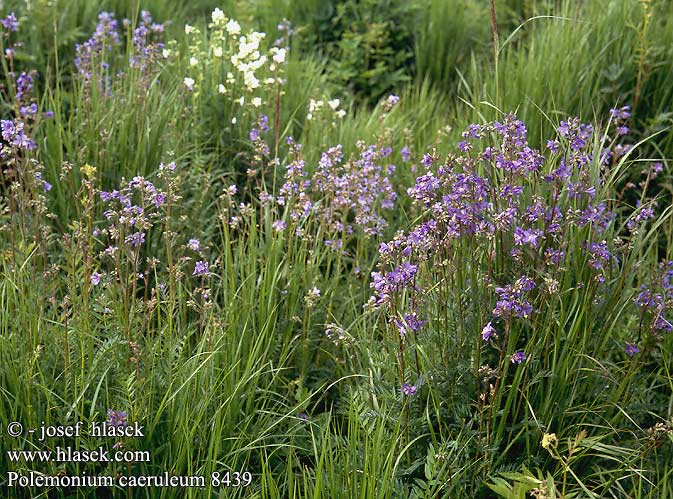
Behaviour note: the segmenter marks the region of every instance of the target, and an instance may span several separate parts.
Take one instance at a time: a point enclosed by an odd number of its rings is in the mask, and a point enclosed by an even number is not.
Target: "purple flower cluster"
[[[512,115],[507,115],[502,122],[495,122],[484,125],[470,125],[463,135],[462,150],[469,151],[469,155],[449,155],[445,164],[436,167],[439,158],[433,153],[425,155],[422,162],[426,170],[406,192],[425,214],[424,219],[406,234],[399,234],[390,242],[380,246],[382,265],[401,259],[426,260],[441,251],[449,249],[458,241],[467,237],[476,238],[488,246],[493,241],[512,242],[498,250],[504,251],[520,264],[536,262],[539,249],[544,249],[544,262],[557,267],[567,251],[563,235],[576,227],[591,226],[592,231],[598,235],[605,230],[614,217],[605,204],[592,202],[597,186],[589,171],[591,154],[593,127],[573,118],[560,122],[557,138],[550,142],[553,150],[566,150],[567,154],[553,163],[527,144],[525,126]],[[532,304],[506,287],[499,288],[499,303],[494,311],[496,315],[524,317],[530,314]],[[604,240],[590,241],[585,248],[595,269],[605,271],[611,256]],[[534,184],[538,191],[529,197],[523,195]],[[485,143],[480,149],[473,145],[479,140]],[[546,182],[537,182],[540,177]]]
[[[100,72],[108,69],[110,64],[107,59],[108,54],[112,52],[113,48],[121,43],[120,39],[118,22],[115,18],[114,14],[109,12],[101,12],[98,17],[98,23],[94,33],[91,38],[82,44],[76,44],[76,50],[75,67],[88,85],[95,77],[99,84],[102,84]]]
[[[636,305],[639,309],[642,317],[648,320],[649,327],[649,331],[657,335],[663,332],[668,333],[673,332],[673,324],[667,319],[666,315],[673,307],[673,261],[661,262],[655,271],[652,281],[649,286],[643,284],[634,301]]]
[[[477,282],[493,292],[480,307],[489,307],[491,319],[481,330],[481,339],[487,343],[496,338],[506,342],[513,327],[526,327],[548,300],[549,295],[558,293],[560,281],[582,288],[589,283],[605,283],[620,264],[609,231],[615,215],[600,195],[610,159],[616,156],[617,140],[595,160],[597,140],[593,126],[574,118],[561,121],[544,154],[528,145],[526,126],[514,116],[506,114],[502,121],[470,125],[463,135],[456,154],[449,154],[443,162],[434,149],[424,155],[419,165],[422,171],[407,192],[416,210],[417,223],[406,231],[401,231],[379,247],[380,265],[371,275],[372,298],[369,305],[381,308],[403,337],[423,325],[421,304],[427,304],[435,289],[462,286],[453,275],[457,265],[475,274]],[[653,293],[643,292],[635,303],[651,309],[651,329],[668,332],[673,326],[663,314],[663,300],[653,299]],[[654,215],[651,206],[643,205],[633,217],[633,223],[639,226]],[[461,290],[443,289],[455,302],[466,299]],[[516,351],[509,360],[520,365],[527,357],[523,351]],[[613,117],[623,121],[629,117],[627,107],[617,110]],[[506,334],[499,336],[494,323],[504,323]],[[322,161],[334,161],[327,153]],[[588,262],[581,270],[576,262]],[[444,276],[440,282],[432,276]]]
[[[523,246],[528,245],[535,249],[539,246],[540,242],[539,240],[544,237],[540,229],[524,229],[518,226],[514,231],[514,237],[515,245],[519,246]]]
[[[119,23],[112,12],[101,12],[98,17],[98,23],[92,37],[84,43],[76,45],[76,52],[75,65],[86,86],[95,83],[102,92],[109,96],[112,92],[112,79],[110,73],[113,59],[122,54],[115,54],[115,48],[122,45],[119,28]],[[131,36],[133,47],[130,51],[129,62],[130,68],[139,70],[141,86],[147,87],[151,83],[155,69],[164,49],[164,43],[157,38],[162,36],[165,30],[165,24],[159,24],[154,22],[151,15],[148,11],[142,10],[138,24],[132,31]],[[122,22],[124,28],[132,30],[131,21],[125,18]],[[124,72],[119,72],[116,76],[121,76]]]
[[[205,261],[198,261],[195,263],[195,267],[192,275],[202,276],[206,276],[209,275],[209,263]]]
[[[526,353],[522,351],[518,351],[511,355],[510,359],[511,363],[521,364],[522,363],[527,359]]]
[[[34,78],[37,73],[33,71],[28,73],[24,72],[20,73],[16,80],[16,98],[17,102],[21,104],[28,103],[33,90],[34,84]]]
[[[413,396],[417,392],[417,388],[415,385],[411,385],[406,383],[404,383],[401,388],[401,391],[404,396],[408,397]]]
[[[483,328],[481,333],[483,341],[488,341],[492,338],[497,336],[497,332],[495,328],[493,327],[491,322],[488,322],[484,328]]]
[[[51,190],[52,189],[52,185],[47,181],[42,178],[42,176],[41,172],[36,172],[35,175],[36,180],[40,183],[41,183],[43,190],[43,192],[47,192]]]
[[[378,305],[386,303],[391,305],[395,296],[407,289],[413,290],[417,289],[414,283],[418,265],[412,265],[409,261],[405,261],[390,271],[384,273],[378,272],[371,272],[372,281],[369,285],[376,291],[376,297],[375,304]]]
[[[137,231],[132,234],[126,237],[125,242],[130,243],[133,248],[137,248],[142,244],[145,242],[145,234],[146,233]]]
[[[137,176],[127,182],[122,181],[121,188],[110,191],[98,191],[104,208],[103,215],[107,221],[103,226],[94,228],[92,235],[106,246],[100,254],[103,260],[101,267],[110,266],[115,269],[107,274],[114,282],[133,282],[132,291],[139,281],[145,281],[144,286],[148,286],[147,277],[153,273],[162,262],[157,258],[149,257],[145,259],[141,258],[142,251],[149,252],[149,243],[153,228],[159,225],[166,227],[168,222],[169,204],[173,207],[179,198],[175,162],[159,166],[157,185],[142,176]],[[187,265],[194,265],[190,275],[200,277],[201,282],[212,273],[200,240],[192,237],[180,248],[188,253],[182,255],[176,263],[167,262],[169,272],[179,278],[190,274],[184,270]],[[91,285],[96,286],[102,282],[103,273],[95,272],[91,276]],[[209,300],[210,292],[207,288],[196,288],[205,301]],[[174,234],[165,235],[167,244],[174,244]],[[141,267],[145,262],[148,267]],[[161,289],[161,283],[156,284]]]
[[[153,40],[156,36],[164,33],[165,29],[165,24],[159,24],[154,22],[150,12],[143,10],[141,13],[140,22],[133,32],[133,42],[134,50],[129,59],[130,67],[140,69],[141,73],[146,73],[154,66],[161,56],[162,51],[164,47],[164,43],[159,40]],[[125,25],[129,24],[129,20],[124,20]]]
[[[35,143],[28,139],[36,122],[40,116],[38,106],[33,95],[35,79],[38,75],[37,71],[21,72],[17,77],[12,63],[7,74],[8,81],[13,83],[15,103],[18,113],[16,125],[16,134],[5,141],[19,149],[30,150],[37,148]],[[0,23],[6,32],[0,33],[0,37],[8,37],[4,56],[11,61],[14,55],[14,46],[9,39],[9,33],[17,31],[19,24],[16,15],[12,12],[4,18],[0,19]],[[52,117],[53,113],[49,111],[41,115],[46,118]],[[4,157],[8,152],[0,150],[0,157]],[[3,128],[3,136],[6,128],[12,128],[5,124]]]
[[[608,210],[605,203],[602,202],[594,205],[590,202],[584,210],[568,210],[568,217],[576,216],[577,224],[580,227],[590,224],[595,230],[598,235],[599,235],[606,229],[608,225],[615,217],[614,213]]]
[[[250,130],[249,137],[253,144],[259,161],[264,157],[268,157],[270,151],[267,143],[263,138],[263,134],[269,131],[268,118],[266,115],[260,115],[255,126]]]
[[[293,220],[303,219],[308,217],[313,209],[313,203],[310,191],[311,182],[307,177],[305,161],[301,155],[302,146],[294,141],[291,137],[287,137],[286,141],[290,149],[289,153],[292,160],[287,166],[284,183],[280,190],[280,194],[278,201],[280,205],[290,204],[290,215]]]
[[[595,269],[599,269],[603,270],[605,265],[613,258],[611,253],[608,249],[606,240],[600,242],[592,243],[588,245],[588,249],[590,256],[589,265]]]
[[[0,19],[0,23],[4,29],[5,29],[9,32],[14,32],[18,31],[19,23],[14,13],[15,12],[10,12],[4,19]]]
[[[503,287],[496,287],[495,291],[498,296],[496,306],[492,312],[495,317],[506,318],[516,317],[527,318],[532,314],[533,307],[526,297],[528,292],[533,290],[536,286],[534,281],[526,276],[522,276],[512,285],[507,285]]]
[[[110,426],[118,428],[119,427],[124,427],[128,425],[127,419],[127,415],[126,411],[119,411],[108,409],[107,414],[107,422]]]
[[[618,109],[610,109],[610,116],[614,123],[616,127],[616,131],[618,136],[628,135],[629,129],[626,125],[627,121],[631,115],[629,106],[624,106]]]
[[[25,130],[25,123],[19,120],[0,120],[0,128],[3,142],[0,149],[0,157],[2,158],[6,157],[12,153],[12,149],[17,150],[31,151],[37,148],[37,144],[28,137]]]
[[[404,314],[403,319],[396,319],[395,322],[397,326],[400,336],[404,336],[410,332],[416,332],[420,331],[423,326],[429,321],[425,320],[420,320],[416,312],[412,312]]]
[[[38,107],[36,103],[32,103],[32,104],[25,106],[21,106],[19,111],[19,115],[22,117],[31,117],[37,115],[38,111]]]
[[[629,357],[633,357],[635,354],[640,353],[640,349],[636,344],[630,343],[627,342],[625,346],[625,352]]]
[[[290,217],[294,220],[304,219],[314,212],[331,233],[337,233],[340,237],[353,234],[357,226],[368,236],[380,235],[388,224],[379,211],[392,208],[396,197],[390,178],[395,167],[384,160],[391,154],[392,149],[360,144],[360,154],[358,158],[344,161],[342,146],[338,145],[323,152],[314,175],[309,178],[304,160],[301,155],[301,145],[288,138],[292,160],[288,165],[284,181],[277,201],[281,206],[290,205]],[[353,223],[344,223],[344,221],[352,215]],[[320,211],[314,210],[320,200]]]
[[[627,228],[632,232],[636,231],[640,228],[649,220],[653,218],[655,214],[654,211],[653,204],[645,205],[641,205],[640,201],[638,201],[636,210],[627,222]],[[657,170],[653,170],[654,173]]]
[[[97,230],[97,234],[108,235],[114,244],[106,249],[104,253],[113,256],[117,250],[123,246],[135,252],[146,242],[146,234],[154,224],[154,220],[160,215],[159,209],[167,202],[167,193],[161,191],[151,182],[143,177],[136,176],[119,190],[107,191],[100,191],[100,200],[107,205],[104,215],[109,224],[107,228]]]
[[[295,31],[292,27],[291,22],[285,18],[277,25],[277,29],[280,35],[274,42],[273,47],[285,47],[289,46],[290,39],[292,35],[294,35]]]
[[[367,146],[360,144],[360,158],[343,162],[343,155],[340,145],[323,153],[312,181],[314,192],[327,201],[323,208],[321,218],[333,232],[349,234],[353,232],[352,224],[343,225],[341,221],[351,212],[354,216],[354,224],[360,227],[367,236],[380,235],[388,224],[378,210],[382,209],[392,209],[396,196],[389,177],[396,168],[390,164],[382,164],[392,151],[388,148],[379,148],[373,145]]]

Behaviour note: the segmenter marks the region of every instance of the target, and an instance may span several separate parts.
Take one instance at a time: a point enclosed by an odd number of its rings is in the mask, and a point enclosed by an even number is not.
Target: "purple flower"
[[[11,32],[15,32],[18,30],[19,24],[14,12],[10,12],[8,16],[0,20],[0,23],[3,27]]]
[[[559,144],[557,141],[553,140],[548,140],[547,143],[547,148],[551,151],[549,152],[556,153],[559,149]]]
[[[610,113],[611,118],[615,119],[624,120],[628,119],[631,115],[630,110],[630,106],[624,106],[618,109],[614,108],[609,110],[609,115]]]
[[[526,360],[527,358],[526,354],[522,351],[518,351],[511,355],[510,361],[513,363],[520,364]]]
[[[397,273],[399,277],[399,282],[407,284],[411,282],[416,273],[418,266],[412,264],[408,261],[404,261],[397,270]]]
[[[37,104],[33,103],[31,105],[27,106],[21,106],[19,112],[21,116],[31,116],[37,114],[38,110]]]
[[[470,124],[467,130],[462,133],[462,138],[467,138],[471,137],[475,139],[480,139],[483,135],[483,129],[481,125],[474,124]]]
[[[410,385],[406,383],[405,382],[402,386],[401,390],[403,395],[408,396],[406,397],[412,396],[416,393],[417,389],[418,388],[414,385]]]
[[[545,251],[545,261],[549,264],[559,264],[564,256],[564,251],[551,248],[547,248]]]
[[[513,316],[525,318],[529,317],[533,310],[532,305],[521,297],[524,292],[532,291],[535,287],[534,281],[526,276],[523,276],[516,281],[514,285],[507,285],[503,287],[494,288],[499,298],[493,311],[493,315],[497,317],[503,317],[507,318]]]
[[[565,121],[561,121],[559,126],[557,129],[558,134],[564,137],[568,135],[570,129],[569,128],[569,123]]]
[[[90,280],[92,285],[97,286],[100,282],[101,278],[101,274],[97,273],[99,272],[95,272],[91,275]]]
[[[101,12],[98,17],[99,22],[94,33],[90,39],[81,44],[76,45],[76,57],[74,62],[80,76],[88,83],[91,81],[93,75],[99,73],[101,67],[104,71],[109,65],[104,59],[103,48],[105,47],[107,51],[111,51],[113,46],[120,44],[120,38],[118,30],[118,23],[114,18],[114,14],[106,12]],[[110,83],[99,80],[99,85]],[[97,76],[102,79],[102,74]]]
[[[165,201],[165,194],[163,193],[156,193],[154,197],[154,203],[157,208],[161,206]]]
[[[472,145],[468,142],[464,141],[462,141],[458,143],[458,145],[459,149],[463,152],[468,152],[472,149]]]
[[[660,315],[659,315],[656,320],[654,326],[656,330],[662,330],[668,332],[672,332],[673,330],[673,326],[664,316]]]
[[[612,254],[607,250],[607,241],[603,241],[599,243],[591,243],[589,246],[589,251],[591,255],[591,258],[588,264],[595,269],[602,269],[604,264],[610,260]]]
[[[282,220],[277,220],[273,222],[272,226],[275,231],[279,232],[285,229],[286,227],[286,223]]]
[[[189,240],[187,246],[191,249],[196,252],[198,252],[200,248],[200,243],[198,239],[193,238]]]
[[[34,73],[30,73],[22,72],[16,80],[16,88],[17,86],[16,97],[17,101],[22,101],[33,89],[33,85],[34,81],[33,76]]]
[[[596,228],[599,234],[603,231],[614,217],[614,213],[608,210],[604,202],[595,206],[590,203],[585,210],[579,212],[578,221],[578,226],[583,226],[589,223],[593,224]]]
[[[325,239],[324,242],[325,246],[326,246],[333,250],[338,250],[342,248],[343,246],[343,241],[339,239],[335,240],[329,239]],[[283,230],[282,228],[279,230]]]
[[[405,146],[400,150],[402,159],[404,162],[408,162],[410,158],[411,154],[411,152],[409,148]]]
[[[534,280],[525,276],[520,277],[515,283],[515,289],[519,289],[523,291],[531,291],[536,288]]]
[[[636,305],[640,307],[652,307],[662,302],[662,296],[658,294],[652,295],[651,291],[644,286],[646,285],[641,285],[641,291],[638,295],[635,300]]]
[[[408,188],[407,194],[419,201],[423,201],[424,203],[429,204],[433,198],[435,191],[440,188],[440,182],[438,178],[436,178],[432,172],[428,172],[427,174],[419,176],[416,180],[416,184],[412,187]]]
[[[116,411],[109,408],[107,412],[108,421],[107,421],[110,426],[117,427],[123,427],[127,426],[127,415],[126,411]]]
[[[193,274],[191,275],[199,275],[203,276],[208,275],[209,271],[209,266],[208,262],[202,261],[197,261],[195,264],[195,268]]]
[[[514,240],[516,245],[523,245],[527,244],[534,248],[538,248],[538,240],[542,235],[542,231],[535,229],[527,229],[525,230],[519,227],[517,227],[514,232]]]
[[[482,330],[481,334],[484,341],[488,341],[493,337],[497,337],[497,332],[494,327],[493,327],[491,322],[489,322]]]
[[[136,232],[126,238],[126,242],[130,242],[132,247],[138,247],[145,242],[145,233],[143,232]]]
[[[392,208],[396,197],[390,177],[395,166],[388,164],[382,164],[381,160],[388,153],[388,149],[382,149],[373,145],[367,146],[362,144],[359,158],[343,164],[342,146],[338,145],[329,149],[323,153],[318,163],[318,169],[310,180],[305,179],[304,162],[293,145],[291,153],[293,160],[287,171],[281,193],[292,199],[292,219],[305,217],[314,205],[307,188],[312,187],[313,193],[320,198],[330,200],[319,210],[323,219],[332,230],[350,234],[355,226],[360,227],[367,236],[380,235],[387,223],[378,210]],[[353,213],[353,224],[342,224],[342,229],[337,226],[343,215]]]
[[[410,331],[413,332],[417,332],[429,321],[425,320],[420,320],[415,312],[405,314],[403,320],[398,319],[397,318],[395,322],[398,328],[400,336],[405,336],[406,333]]]
[[[24,130],[24,123],[19,120],[14,121],[10,120],[0,120],[0,126],[2,139],[6,142],[20,149],[33,150],[37,147],[37,144],[30,139],[26,134]],[[17,101],[18,99],[18,91],[17,93]]]
[[[636,344],[630,343],[627,342],[625,346],[625,352],[629,357],[633,357],[633,356],[641,351]]]
[[[432,155],[426,153],[423,157],[421,162],[427,167],[425,168],[430,168],[434,162],[434,159]]]
[[[269,120],[268,116],[262,114],[262,115],[259,116],[258,121],[258,125],[263,132],[268,132],[269,130]]]
[[[391,94],[387,97],[386,101],[391,107],[395,105],[399,102],[400,98],[399,96],[392,94]]]
[[[176,168],[176,163],[174,162],[172,162],[167,165],[163,164],[165,163],[160,163],[159,170],[163,171],[167,169],[171,171],[174,171]]]

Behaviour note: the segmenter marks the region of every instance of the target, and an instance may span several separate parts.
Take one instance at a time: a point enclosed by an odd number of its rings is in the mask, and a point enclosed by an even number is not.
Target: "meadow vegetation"
[[[589,2],[538,0],[259,0],[252,2],[200,0],[0,0],[0,442],[0,496],[15,498],[135,497],[384,498],[673,498],[673,217],[671,212],[673,139],[673,10],[667,0],[601,0]],[[248,486],[164,487],[10,487],[8,473],[80,476],[210,476],[228,472],[251,472]],[[14,462],[6,451],[54,449],[59,446],[150,451],[149,462]],[[16,420],[25,428],[106,421],[115,428],[143,424],[143,438],[57,437],[41,442],[27,432],[13,439],[5,429]]]

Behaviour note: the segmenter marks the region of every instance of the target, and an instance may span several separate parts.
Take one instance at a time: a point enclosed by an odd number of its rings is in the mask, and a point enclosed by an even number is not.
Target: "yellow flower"
[[[89,164],[85,164],[84,166],[80,168],[81,172],[89,179],[93,178],[96,172],[96,168]]]
[[[541,445],[544,449],[549,450],[551,446],[552,447],[556,447],[557,443],[557,438],[555,433],[550,433],[552,434],[545,433],[543,436]]]

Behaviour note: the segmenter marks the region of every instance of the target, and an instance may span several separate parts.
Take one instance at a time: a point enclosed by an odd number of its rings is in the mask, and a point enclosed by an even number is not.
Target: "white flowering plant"
[[[276,44],[269,40],[265,33],[250,29],[225,14],[223,10],[216,8],[212,12],[208,26],[199,27],[186,24],[184,29],[186,44],[179,48],[177,42],[169,43],[164,52],[165,58],[172,59],[183,74],[181,78],[186,107],[195,111],[192,116],[200,121],[210,138],[214,131],[226,132],[227,137],[238,139],[247,136],[251,124],[262,114],[275,117],[279,111],[285,68],[288,58],[288,48],[282,45],[285,39],[276,40]]]

